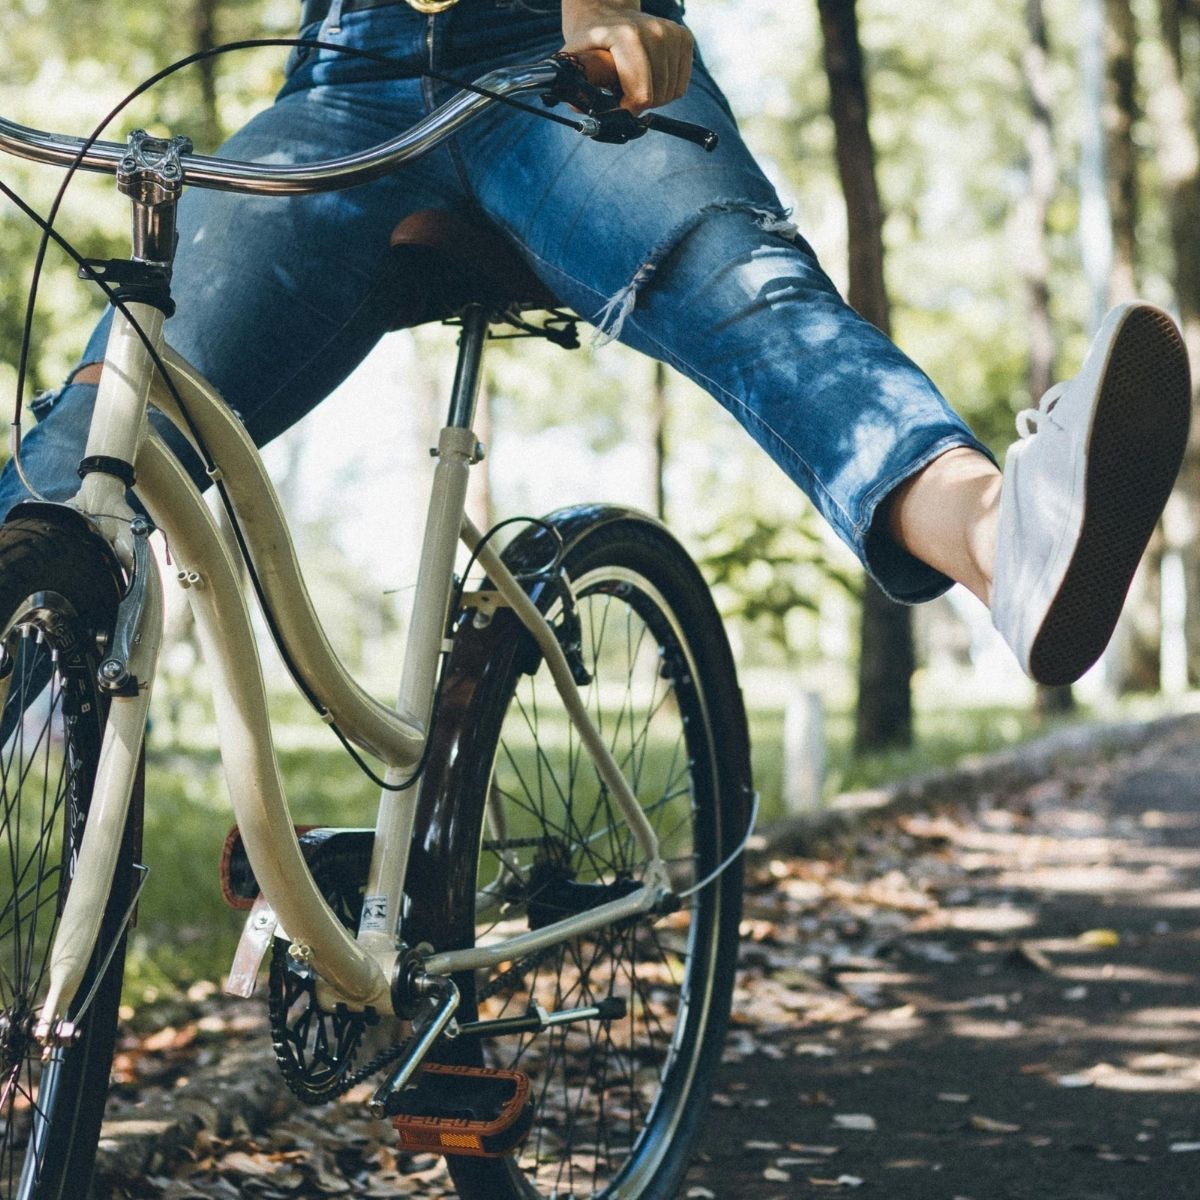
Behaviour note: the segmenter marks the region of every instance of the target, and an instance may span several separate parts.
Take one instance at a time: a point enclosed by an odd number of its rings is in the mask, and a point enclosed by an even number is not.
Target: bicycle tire
[[[677,913],[573,939],[518,979],[459,977],[461,1021],[512,1015],[533,999],[551,1010],[581,1006],[614,994],[627,1000],[627,1017],[608,1026],[587,1022],[491,1043],[463,1037],[440,1048],[441,1060],[526,1070],[536,1102],[533,1130],[523,1146],[505,1159],[450,1157],[450,1170],[463,1200],[527,1200],[538,1196],[669,1200],[679,1187],[704,1115],[724,1038],[736,964],[742,874],[740,856]],[[502,608],[484,629],[468,615],[457,630],[418,813],[423,848],[411,867],[410,925],[437,948],[472,946],[479,936],[495,936],[479,906],[495,903],[498,883],[510,912],[523,915],[504,929],[510,935],[549,919],[573,884],[609,886],[639,865],[565,713],[535,644],[510,611]],[[705,879],[739,846],[746,829],[750,783],[746,721],[727,639],[703,577],[679,544],[656,522],[627,510],[590,507],[559,512],[546,520],[564,539],[563,567],[570,578],[582,634],[582,660],[593,681],[581,688],[590,713],[629,775],[682,890]],[[549,530],[538,528],[516,540],[505,555],[511,569],[526,576],[555,557]],[[544,581],[531,590],[540,607],[557,622],[563,609],[559,589]],[[521,760],[527,764],[524,795],[515,795]],[[541,826],[533,832],[505,820]]]
[[[31,1032],[46,988],[48,950],[70,885],[90,802],[108,705],[97,687],[98,638],[111,632],[122,585],[121,574],[105,542],[71,520],[19,517],[0,528],[0,640],[13,666],[4,714],[0,766],[4,811],[0,816],[0,893],[5,897],[0,936],[0,1199],[59,1200],[87,1195],[94,1164],[115,1041],[125,950],[124,921],[132,899],[140,829],[142,774],[140,768],[96,952],[67,1016],[79,1025],[78,1038],[43,1062]]]

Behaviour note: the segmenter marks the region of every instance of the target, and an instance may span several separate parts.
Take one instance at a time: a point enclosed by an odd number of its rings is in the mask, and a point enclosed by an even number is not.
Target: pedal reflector
[[[389,1100],[388,1107],[403,1150],[461,1156],[496,1157],[508,1153],[524,1139],[533,1124],[529,1077],[522,1072],[431,1063],[422,1067],[415,1084]]]

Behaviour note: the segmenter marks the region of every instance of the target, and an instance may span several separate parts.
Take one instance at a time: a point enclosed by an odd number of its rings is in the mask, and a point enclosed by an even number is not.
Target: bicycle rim
[[[625,1016],[611,1022],[581,1021],[533,1034],[482,1041],[477,1056],[487,1066],[521,1070],[530,1076],[535,1109],[533,1130],[522,1148],[502,1163],[451,1160],[452,1173],[464,1197],[667,1197],[682,1173],[705,1104],[726,1018],[736,950],[737,901],[735,880],[726,879],[687,898],[681,911],[597,931],[485,975],[462,981],[468,1004],[484,1020],[517,1015],[534,1005],[552,1013],[617,998],[625,1004]],[[685,892],[712,872],[739,837],[740,800],[719,760],[717,728],[741,728],[727,711],[736,690],[727,658],[703,643],[723,636],[694,570],[674,543],[652,526],[602,530],[568,559],[579,622],[579,659],[592,680],[580,689],[590,715],[628,779],[657,836],[676,891]],[[479,817],[474,885],[474,941],[487,944],[594,906],[639,883],[645,860],[566,716],[544,664],[516,655],[509,669],[482,689],[471,718],[489,732],[486,783],[474,800]],[[694,610],[701,595],[704,621],[697,636]]]
[[[0,637],[7,674],[0,734],[0,897],[0,1199],[51,1200],[83,1193],[91,1170],[112,1053],[124,942],[108,957],[122,928],[115,910],[127,906],[131,879],[127,856],[114,881],[98,952],[68,1015],[78,1028],[78,1036],[43,1060],[41,1045],[32,1037],[48,984],[50,950],[73,875],[95,776],[105,711],[96,687],[95,613],[81,615],[96,559],[81,560],[79,541],[57,537],[37,538],[9,528],[0,542]],[[97,965],[109,959],[103,980],[96,987]],[[112,600],[110,579],[102,594],[104,607]],[[60,586],[74,593],[71,600],[55,589]]]

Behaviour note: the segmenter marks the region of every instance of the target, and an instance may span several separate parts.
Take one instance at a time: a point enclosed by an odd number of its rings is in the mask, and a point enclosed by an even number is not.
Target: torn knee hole
[[[54,409],[68,389],[74,384],[93,385],[99,384],[103,366],[103,362],[90,362],[82,365],[72,372],[61,386],[41,392],[30,401],[29,407],[35,419],[40,422]]]
[[[69,377],[67,381],[68,385],[73,384],[99,384],[103,368],[103,362],[92,362],[83,365],[76,369]]]
[[[765,207],[747,199],[736,199],[706,204],[688,215],[650,253],[638,268],[632,279],[609,298],[593,319],[596,329],[591,343],[598,348],[618,338],[627,319],[636,306],[640,292],[652,279],[659,268],[706,218],[714,215],[739,213],[750,216],[763,232],[776,235],[800,249],[812,253],[790,218],[790,210]]]

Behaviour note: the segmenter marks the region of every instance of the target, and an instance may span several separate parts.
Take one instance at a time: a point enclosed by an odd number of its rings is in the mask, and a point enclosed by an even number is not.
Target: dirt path
[[[783,1200],[836,1193],[924,1200],[992,1200],[1033,1197],[1061,1200],[1169,1200],[1200,1195],[1200,740],[1193,727],[1107,765],[1065,773],[1005,797],[964,796],[956,809],[881,823],[818,858],[761,860],[747,898],[746,943],[727,1055],[702,1149],[680,1195],[695,1200]],[[150,1037],[127,1040],[110,1131],[149,1121],[153,1139],[110,1137],[97,1196],[220,1197],[414,1196],[426,1200],[451,1194],[438,1159],[393,1161],[386,1125],[369,1121],[359,1105],[297,1112],[270,1072],[268,1046],[253,1011],[208,1000]]]
[[[685,1196],[747,1199],[825,1196],[834,1191],[935,1200],[1052,1197],[1056,1200],[1170,1200],[1200,1193],[1200,749],[1193,731],[1117,764],[1042,783],[1016,796],[973,801],[952,814],[904,820],[900,828],[861,838],[845,862],[775,862],[761,875],[777,877],[777,887],[757,889],[749,902],[755,937],[737,1003],[742,1020],[731,1046],[702,1161],[693,1167]]]

